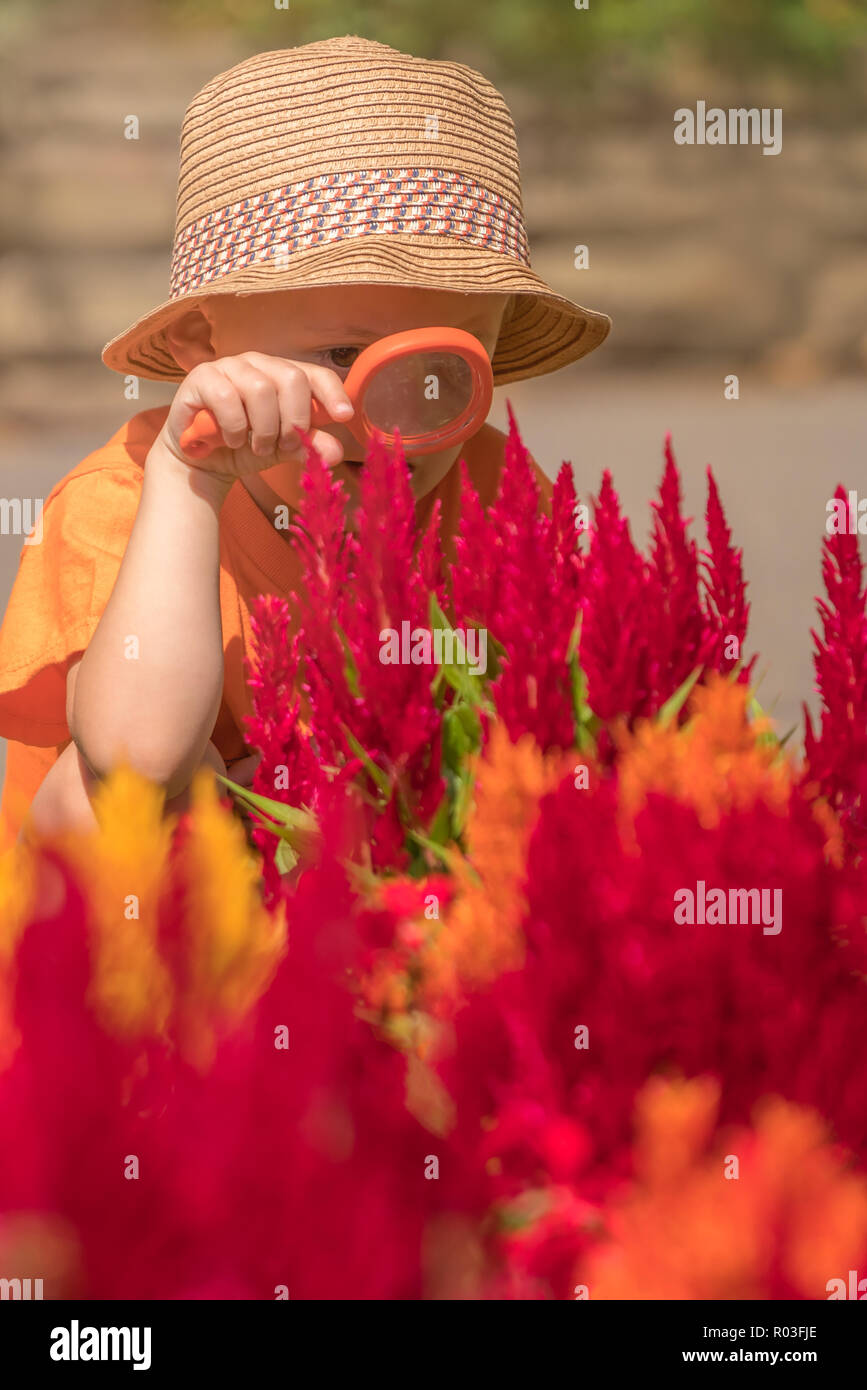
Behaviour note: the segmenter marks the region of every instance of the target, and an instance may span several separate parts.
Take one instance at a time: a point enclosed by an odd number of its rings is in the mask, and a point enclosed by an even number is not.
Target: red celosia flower
[[[689,539],[680,509],[680,483],[669,436],[665,444],[666,463],[658,501],[654,503],[654,529],[650,563],[645,561],[632,542],[627,521],[620,514],[618,498],[607,471],[603,477],[582,591],[583,620],[580,659],[588,683],[588,700],[593,711],[606,722],[621,714],[631,720],[657,712],[696,668],[704,675],[731,670],[740,660],[750,606],[746,603],[740,551],[733,549],[712,473],[708,470],[707,524],[709,547],[700,560],[695,542]],[[753,663],[748,664],[739,675],[745,681]],[[605,738],[600,751],[611,753]]]
[[[828,598],[817,600],[823,628],[821,637],[813,631],[817,688],[822,704],[820,733],[815,734],[805,706],[807,773],[839,813],[846,833],[855,845],[862,848],[867,838],[867,591],[857,535],[847,530],[826,536],[823,545],[822,573]],[[842,486],[838,486],[834,496],[846,505],[847,499]]]
[[[368,816],[368,834],[375,866],[399,866],[405,862],[406,823],[428,826],[445,792],[440,767],[440,713],[430,688],[435,673],[429,664],[383,662],[383,635],[390,629],[402,637],[428,627],[428,594],[438,555],[436,535],[431,531],[418,553],[413,500],[403,454],[374,442],[363,475],[356,531],[345,531],[344,493],[313,449],[309,451],[299,518],[292,534],[304,564],[302,587],[293,598],[300,635],[290,643],[288,609],[271,598],[258,601],[257,634],[268,633],[268,640],[257,642],[253,665],[255,719],[249,726],[252,741],[266,740],[267,752],[254,780],[254,790],[283,801],[315,807],[325,781],[349,767],[362,779],[372,807],[383,791],[377,769],[388,788],[384,802]],[[289,679],[302,688],[303,709],[285,687]],[[289,771],[275,784],[276,767]],[[277,645],[280,655],[269,654],[269,645]]]
[[[582,586],[582,618],[580,662],[587,681],[589,705],[600,720],[607,721],[622,713],[634,718],[658,708],[661,694],[655,687],[657,664],[654,646],[654,613],[647,603],[649,580],[647,564],[632,542],[628,521],[622,517],[610,473],[604,473],[596,510]]]
[[[742,550],[732,547],[730,530],[727,524],[712,471],[708,466],[708,500],[706,518],[708,549],[703,554],[703,570],[705,586],[705,607],[709,630],[709,649],[704,656],[710,668],[723,673],[733,670],[741,658],[731,650],[731,637],[737,638],[736,651],[741,654],[746,635],[749,611],[742,568]],[[743,663],[738,677],[739,681],[747,681],[754,665],[755,657],[748,663]]]
[[[654,525],[651,558],[653,572],[649,588],[652,607],[658,610],[653,634],[656,695],[665,698],[676,690],[697,666],[704,666],[709,655],[705,616],[700,603],[698,554],[696,542],[687,536],[687,524],[681,514],[680,482],[669,437],[665,441],[665,468],[658,501],[653,503]]]
[[[576,525],[576,500],[570,467],[564,464],[554,488],[550,517],[541,509],[540,492],[511,408],[503,471],[497,496],[486,514],[465,472],[463,480],[461,526],[451,580],[456,622],[483,626],[504,650],[504,661],[490,693],[513,740],[530,731],[543,749],[571,746],[575,738],[568,653],[577,618],[581,568]]]

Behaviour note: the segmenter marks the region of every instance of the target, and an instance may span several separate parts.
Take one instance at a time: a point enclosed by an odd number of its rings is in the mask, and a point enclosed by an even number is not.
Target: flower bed
[[[263,752],[252,793],[234,792],[256,818],[254,858],[240,823],[206,778],[179,826],[162,820],[160,793],[121,768],[98,794],[99,831],[8,854],[0,872],[0,1128],[17,1142],[0,1145],[0,1276],[44,1278],[46,1297],[823,1298],[853,1268],[867,1273],[867,1164],[865,795],[867,772],[867,616],[857,535],[827,537],[816,665],[823,712],[800,760],[787,751],[750,694],[745,583],[712,476],[708,476],[707,551],[700,552],[680,513],[678,473],[669,448],[647,557],[636,550],[607,475],[588,532],[565,466],[546,515],[513,421],[500,495],[486,514],[465,478],[461,534],[444,564],[434,529],[417,537],[405,465],[381,449],[369,457],[356,531],[344,535],[340,491],[313,456],[296,534],[307,570],[301,594],[258,604],[250,742]],[[485,633],[485,670],[471,670],[453,633]]]

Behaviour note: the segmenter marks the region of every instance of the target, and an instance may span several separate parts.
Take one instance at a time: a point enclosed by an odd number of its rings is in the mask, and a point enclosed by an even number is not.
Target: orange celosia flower
[[[824,798],[818,797],[811,801],[811,810],[814,818],[825,832],[824,854],[828,862],[836,868],[842,868],[845,860],[845,843],[843,829],[838,815]]]
[[[392,895],[373,894],[368,906],[385,908],[401,918],[394,945],[376,955],[361,980],[362,1014],[377,1025],[384,1037],[422,1063],[449,1046],[449,1032],[444,1018],[464,991],[482,988],[507,970],[519,969],[523,961],[521,922],[525,906],[523,892],[527,846],[537,819],[540,800],[561,779],[565,762],[560,754],[544,755],[531,734],[512,742],[503,724],[496,723],[483,756],[478,760],[473,802],[466,828],[468,858],[453,855],[453,895],[443,918],[429,919],[425,912],[426,888],[436,889],[436,882],[416,883],[403,912]],[[427,1093],[418,1087],[414,1114],[437,1132],[442,1121],[423,1111]]]
[[[454,996],[460,984],[478,989],[506,970],[519,969],[523,961],[523,941],[519,926],[526,906],[522,888],[526,870],[526,849],[537,818],[540,799],[560,781],[564,764],[561,756],[544,756],[530,734],[512,743],[503,724],[494,724],[487,748],[479,762],[474,805],[467,824],[468,865],[461,862],[456,868],[457,896],[442,927],[420,955],[427,994]]]
[[[72,1224],[57,1212],[19,1212],[0,1214],[0,1266],[4,1271],[22,1271],[23,1278],[31,1281],[30,1297],[60,1299],[81,1297],[84,1284],[81,1243]]]
[[[777,1297],[825,1298],[827,1282],[848,1270],[863,1253],[867,1239],[867,1180],[847,1169],[845,1157],[833,1148],[821,1117],[803,1107],[769,1097],[755,1110],[755,1128],[732,1131],[709,1146],[719,1100],[719,1083],[709,1078],[672,1082],[656,1078],[647,1084],[637,1103],[636,1182],[629,1192],[604,1212],[610,1241],[597,1247],[575,1276],[588,1286],[591,1299],[767,1299]]]
[[[618,769],[621,802],[628,824],[643,805],[649,793],[666,793],[695,808],[703,827],[716,826],[726,812],[747,808],[760,800],[781,813],[787,805],[794,780],[793,768],[772,741],[761,738],[769,732],[769,721],[760,718],[751,722],[747,716],[747,687],[713,675],[706,685],[695,688],[690,702],[691,718],[685,726],[641,720],[632,732],[621,728],[616,735],[621,754]]]

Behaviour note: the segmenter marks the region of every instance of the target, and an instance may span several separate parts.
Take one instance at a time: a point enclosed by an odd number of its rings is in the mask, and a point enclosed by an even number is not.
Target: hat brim
[[[353,284],[376,284],[466,293],[509,294],[515,296],[512,311],[502,329],[491,363],[496,386],[554,371],[585,356],[603,341],[611,328],[611,318],[560,296],[529,268],[498,253],[446,238],[391,233],[359,236],[293,253],[284,263],[271,259],[231,271],[191,292],[166,301],[109,342],[102,351],[102,361],[112,370],[156,380],[181,381],[186,373],[175,360],[164,333],[168,325],[184,313],[201,306],[209,297],[224,294],[252,294]]]

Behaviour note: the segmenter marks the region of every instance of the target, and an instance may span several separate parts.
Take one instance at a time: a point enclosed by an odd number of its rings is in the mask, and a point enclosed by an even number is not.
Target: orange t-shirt
[[[42,542],[25,547],[0,632],[0,735],[9,740],[0,818],[4,840],[13,839],[40,783],[69,740],[66,712],[66,674],[87,646],[110,597],[136,515],[146,457],[167,416],[168,406],[138,413],[54,486],[42,509]],[[228,492],[220,514],[220,601],[224,655],[224,688],[212,739],[225,761],[244,754],[243,717],[251,712],[244,662],[251,649],[250,612],[259,593],[288,594],[299,582],[299,564],[294,552],[239,481]],[[483,505],[488,506],[495,495],[503,460],[505,435],[487,424],[464,445],[463,455]],[[460,474],[457,464],[416,507],[418,522],[424,526],[438,497],[442,503],[441,533],[445,547],[459,526]],[[534,465],[546,504],[552,491],[548,478]]]

